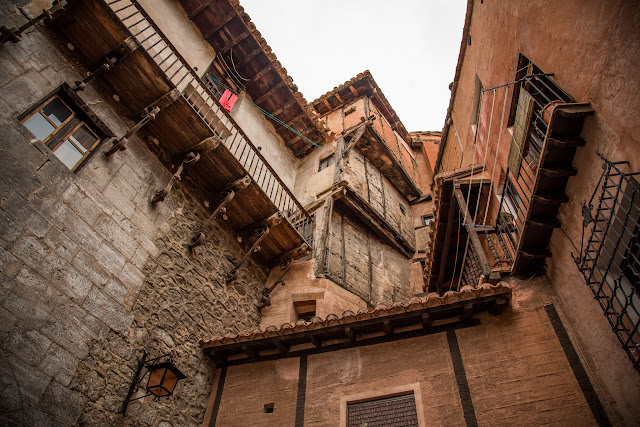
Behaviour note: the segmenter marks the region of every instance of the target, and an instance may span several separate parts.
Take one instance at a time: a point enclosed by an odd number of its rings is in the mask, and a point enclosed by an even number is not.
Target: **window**
[[[597,300],[623,347],[628,354],[635,368],[640,372],[640,185],[632,174],[624,173],[620,168],[625,162],[611,162],[600,155],[604,163],[604,168],[599,185],[595,190],[589,203],[583,203],[583,233],[586,238],[583,242],[583,250],[579,257],[574,259],[587,284]]]
[[[295,228],[311,248],[313,248],[314,235],[315,225],[315,215],[310,215],[310,219],[304,217],[299,221],[294,224]],[[304,257],[300,258],[300,260],[307,260],[312,258],[314,252],[311,252]]]
[[[318,171],[321,171],[326,168],[334,164],[334,154],[329,155],[331,156],[326,157],[320,161]]]
[[[304,320],[308,322],[314,317],[316,316],[316,300],[307,300],[305,301],[298,301],[294,302],[294,307],[296,315],[296,320]]]
[[[475,128],[478,124],[481,111],[482,101],[482,94],[483,86],[480,80],[476,74],[474,93],[473,106],[471,118],[471,123],[475,131]]]
[[[421,217],[421,221],[423,226],[426,226],[430,224],[434,219],[434,215],[433,214],[429,214]]]
[[[410,394],[359,403],[348,404],[348,426],[351,427],[394,425],[395,426],[418,426],[417,412],[414,394]]]
[[[66,102],[61,96],[62,92],[49,98],[37,107],[22,119],[22,123],[40,140],[70,169],[74,171],[79,168],[97,146],[101,139],[70,106],[70,102]]]

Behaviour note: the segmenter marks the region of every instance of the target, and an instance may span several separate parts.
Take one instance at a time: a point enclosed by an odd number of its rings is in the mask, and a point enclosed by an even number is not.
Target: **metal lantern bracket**
[[[167,357],[169,362],[173,365],[173,353],[168,353],[152,359],[147,360],[148,353],[143,349],[143,354],[138,364],[132,383],[131,383],[121,411],[122,414],[126,414],[126,411],[130,402],[144,398],[154,394],[152,393],[148,393],[142,396],[131,398],[136,388],[151,371],[149,368],[153,363]],[[140,374],[143,368],[147,369],[145,373],[141,376]],[[181,374],[182,375],[179,379],[187,378]]]

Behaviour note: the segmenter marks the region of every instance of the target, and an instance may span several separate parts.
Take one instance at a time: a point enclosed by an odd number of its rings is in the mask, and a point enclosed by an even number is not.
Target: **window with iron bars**
[[[294,224],[294,226],[298,232],[304,239],[311,248],[313,248],[313,241],[315,225],[315,215],[310,215],[310,219],[304,217],[299,221]],[[299,259],[302,260],[310,260],[313,256],[313,250],[305,256]]]
[[[625,350],[628,354],[636,370],[640,371],[640,201],[640,187],[637,178],[640,172],[626,173],[621,170],[628,166],[628,162],[612,162],[596,151],[596,153],[603,161],[603,171],[598,184],[589,202],[582,204],[583,224],[583,238],[581,252],[574,260]]]

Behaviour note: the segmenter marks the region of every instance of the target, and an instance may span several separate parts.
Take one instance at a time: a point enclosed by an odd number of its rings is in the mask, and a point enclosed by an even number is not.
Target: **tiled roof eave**
[[[495,285],[484,284],[475,289],[467,285],[458,292],[450,291],[442,295],[432,294],[419,298],[413,298],[406,304],[397,303],[389,307],[382,305],[372,309],[362,309],[355,313],[349,311],[340,316],[331,313],[324,319],[316,317],[309,322],[301,320],[294,324],[285,324],[278,328],[269,325],[266,330],[200,341],[201,346],[217,361],[223,361],[229,358],[248,361],[261,360],[261,352],[268,353],[271,358],[282,357],[289,353],[289,348],[293,352],[296,347],[314,347],[320,349],[326,340],[341,340],[355,344],[358,339],[357,335],[380,331],[384,331],[391,339],[394,327],[404,327],[424,323],[426,318],[429,321],[468,316],[473,313],[487,310],[500,311],[507,305],[511,297],[511,288],[509,284],[502,282]]]

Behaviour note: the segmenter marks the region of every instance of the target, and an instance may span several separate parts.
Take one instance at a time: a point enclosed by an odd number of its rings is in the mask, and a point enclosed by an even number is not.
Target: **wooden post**
[[[320,228],[319,235],[316,245],[316,259],[314,273],[316,277],[321,277],[324,275],[329,237],[330,229],[330,225],[333,208],[333,195],[329,194],[326,198],[322,210],[322,223]]]

